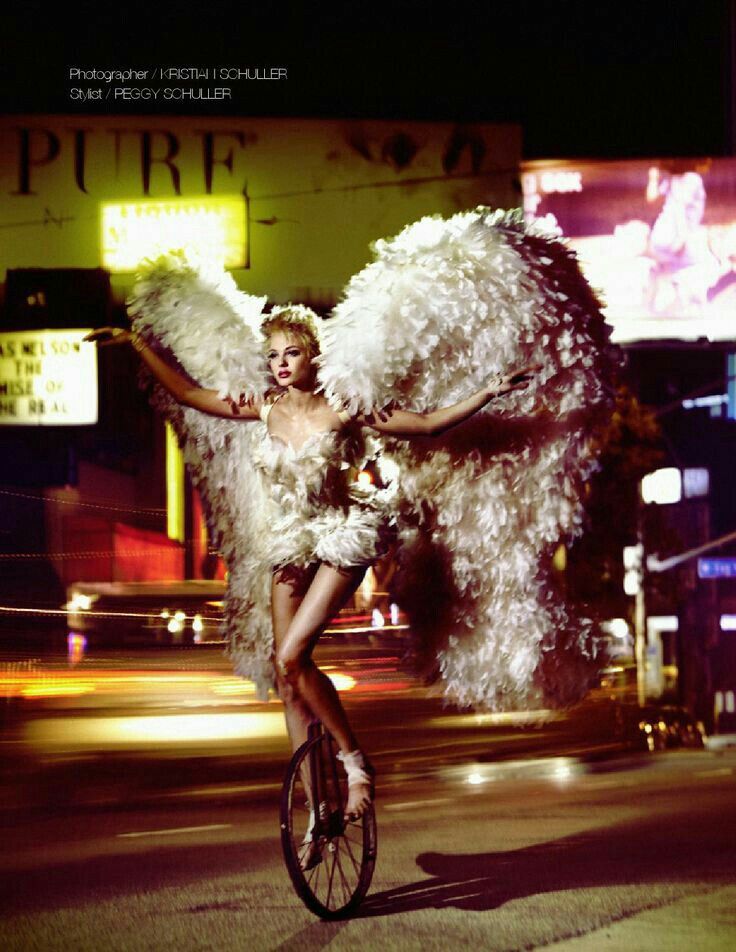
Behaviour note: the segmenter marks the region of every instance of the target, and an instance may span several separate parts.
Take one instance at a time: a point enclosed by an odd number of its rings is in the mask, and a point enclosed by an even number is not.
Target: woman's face
[[[281,332],[275,332],[270,339],[267,357],[270,370],[279,385],[283,387],[312,385],[314,369],[306,347],[295,339]]]

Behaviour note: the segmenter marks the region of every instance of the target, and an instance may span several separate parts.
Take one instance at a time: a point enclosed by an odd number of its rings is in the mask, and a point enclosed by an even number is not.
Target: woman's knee
[[[274,659],[274,664],[275,686],[278,697],[287,707],[293,704],[296,700],[296,694],[294,686],[287,681],[280,673]]]
[[[297,684],[302,673],[310,664],[309,653],[304,651],[296,652],[286,649],[282,646],[276,651],[275,662],[277,685],[283,685],[284,690],[289,689],[296,690]]]

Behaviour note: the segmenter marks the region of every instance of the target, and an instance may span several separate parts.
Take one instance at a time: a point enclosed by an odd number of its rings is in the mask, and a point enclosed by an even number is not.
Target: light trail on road
[[[233,824],[219,824],[212,824],[174,828],[168,828],[156,830],[138,831],[122,833],[117,834],[117,838],[139,838],[153,836],[166,836],[205,832],[216,830],[232,828]]]

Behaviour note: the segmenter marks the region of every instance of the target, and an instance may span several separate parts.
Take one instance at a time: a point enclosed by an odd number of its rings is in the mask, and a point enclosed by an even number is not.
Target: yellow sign
[[[83,329],[35,330],[0,332],[0,425],[75,425],[96,423],[98,418],[97,353],[94,345],[83,342],[83,337],[90,331]]]
[[[165,200],[147,200],[130,203],[103,203],[101,221],[101,242],[103,266],[112,272],[130,272],[136,270],[144,258],[156,258],[163,254],[182,249],[189,254],[230,267],[244,267],[246,252],[246,236],[245,205],[243,197],[204,196],[200,198],[180,198]]]
[[[166,440],[166,487],[167,509],[167,534],[170,539],[185,543],[185,475],[183,453],[179,446],[175,431],[170,423],[166,422],[165,428]]]

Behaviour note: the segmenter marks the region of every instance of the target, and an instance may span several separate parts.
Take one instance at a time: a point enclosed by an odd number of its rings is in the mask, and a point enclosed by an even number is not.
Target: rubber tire
[[[362,817],[363,839],[359,879],[349,900],[337,909],[326,907],[312,890],[303,870],[293,842],[292,802],[295,788],[300,782],[300,767],[315,745],[320,745],[322,757],[334,758],[331,740],[325,732],[305,742],[294,754],[287,769],[281,794],[280,815],[281,844],[287,869],[296,893],[310,911],[324,920],[334,920],[348,917],[358,908],[370,886],[375,866],[377,851],[377,833],[375,811],[372,804]],[[326,761],[328,768],[332,769],[331,761]]]

